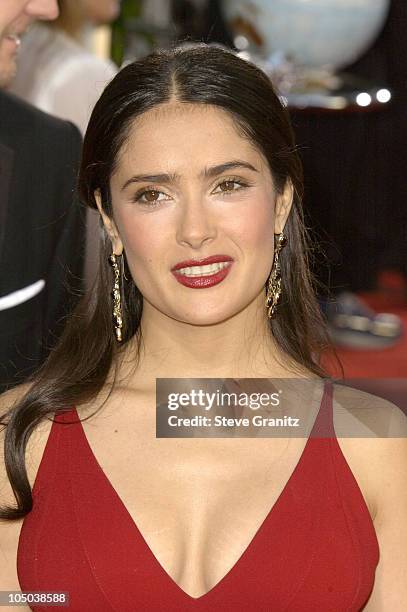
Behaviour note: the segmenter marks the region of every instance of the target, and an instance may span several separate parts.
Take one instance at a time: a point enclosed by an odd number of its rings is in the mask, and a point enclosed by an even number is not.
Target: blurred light
[[[247,61],[251,61],[251,56],[249,52],[245,51],[239,51],[236,55],[243,59]]]
[[[329,101],[327,105],[328,108],[335,110],[339,110],[344,109],[348,106],[348,102],[345,97],[341,96],[334,96]]]
[[[362,92],[356,96],[356,101],[359,106],[365,107],[369,105],[372,101],[371,95],[366,92]]]
[[[237,35],[234,39],[234,44],[237,49],[243,50],[248,48],[249,44],[249,42],[247,38],[243,35]]]
[[[377,100],[382,103],[387,103],[391,98],[391,94],[389,90],[384,88],[377,91],[376,96]]]
[[[110,58],[111,38],[111,30],[110,26],[101,25],[95,28],[92,34],[91,43],[91,47],[94,54],[103,59],[107,59]]]

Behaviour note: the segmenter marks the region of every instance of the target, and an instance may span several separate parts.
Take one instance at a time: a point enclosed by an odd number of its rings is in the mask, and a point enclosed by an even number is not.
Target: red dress
[[[320,409],[302,455],[285,487],[245,551],[226,575],[209,592],[198,598],[187,595],[169,576],[156,559],[121,500],[97,462],[89,444],[75,409],[57,416],[52,426],[33,489],[33,510],[24,518],[18,547],[17,568],[21,591],[68,591],[70,596],[69,612],[197,611],[264,612],[355,612],[362,609],[372,591],[379,552],[377,537],[365,500],[337,442],[333,427],[332,386],[328,381],[325,387]],[[49,607],[31,604],[32,610],[49,612]],[[76,421],[72,424],[60,425],[58,421]]]

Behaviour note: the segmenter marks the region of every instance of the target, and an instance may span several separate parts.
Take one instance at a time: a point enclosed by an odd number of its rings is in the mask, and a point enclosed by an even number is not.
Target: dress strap
[[[331,379],[323,379],[324,384],[324,388],[320,407],[312,429],[310,435],[313,438],[336,438],[333,420],[333,385]]]
[[[59,423],[72,423],[77,421],[78,419],[78,415],[76,409],[77,408],[72,407],[70,408],[64,409],[64,410],[60,412],[56,412],[54,415],[54,422]]]
[[[76,409],[72,408],[59,413],[55,412],[52,419],[52,423],[37,472],[33,487],[33,495],[38,496],[39,491],[43,488],[49,487],[49,483],[52,482],[56,475],[58,467],[60,467],[60,452],[62,428],[60,424],[70,423],[74,421],[76,413]]]

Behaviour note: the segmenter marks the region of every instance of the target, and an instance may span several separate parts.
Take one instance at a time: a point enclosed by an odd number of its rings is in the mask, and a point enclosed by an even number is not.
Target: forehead
[[[141,170],[174,170],[189,173],[195,168],[200,169],[205,166],[222,162],[236,157],[243,158],[257,166],[260,170],[267,171],[268,167],[267,162],[260,151],[241,133],[233,117],[225,110],[210,105],[170,102],[146,112],[133,123],[118,158],[116,173],[121,173],[136,167]]]

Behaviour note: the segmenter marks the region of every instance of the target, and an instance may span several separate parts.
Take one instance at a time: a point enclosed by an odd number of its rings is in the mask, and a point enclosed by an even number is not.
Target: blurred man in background
[[[80,133],[72,124],[51,117],[0,89],[0,391],[22,381],[43,362],[56,339],[62,331],[64,318],[73,306],[82,289],[83,258],[85,243],[83,215],[73,193],[81,145]],[[20,37],[35,20],[55,19],[58,14],[57,0],[0,0],[0,85],[7,88],[15,73]]]
[[[116,18],[120,10],[120,0],[58,0],[60,15],[52,22],[36,23],[24,38],[20,49],[17,75],[12,84],[11,91],[20,97],[43,111],[72,122],[84,135],[93,108],[105,86],[116,75],[117,67],[112,61],[97,56],[90,51],[92,35],[98,25],[109,23]],[[95,279],[99,261],[99,245],[100,241],[99,214],[89,208],[87,212],[87,251],[85,261],[85,280],[90,290]]]
[[[20,49],[17,74],[11,86],[11,91],[43,111],[73,122],[84,135],[92,109],[107,83],[116,75],[117,67],[112,61],[97,56],[89,50],[91,36],[96,26],[113,20],[118,14],[120,6],[119,0],[57,0],[60,11],[59,17],[51,22],[35,24],[24,38]]]
[[[20,41],[16,34],[15,38],[11,38],[10,36],[6,36],[0,39],[0,88],[7,88],[15,77],[17,67],[16,58]]]

